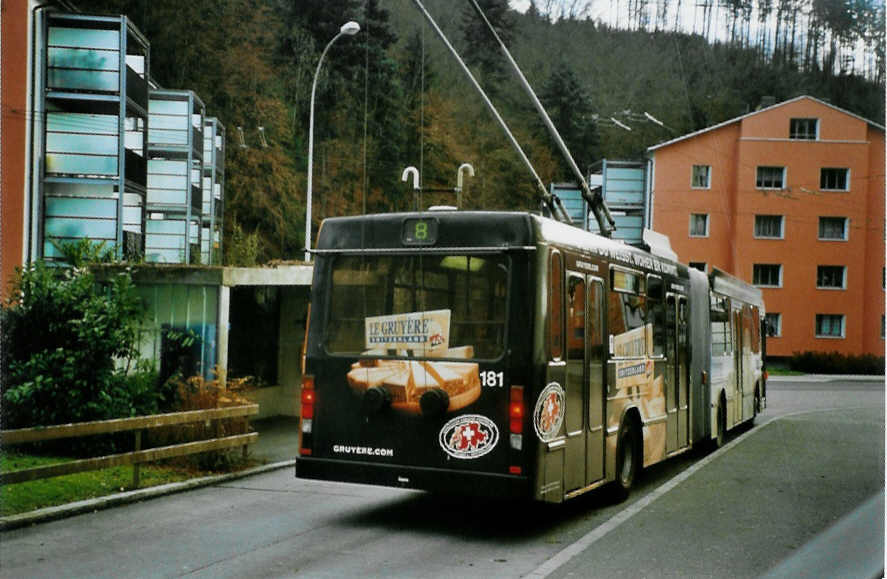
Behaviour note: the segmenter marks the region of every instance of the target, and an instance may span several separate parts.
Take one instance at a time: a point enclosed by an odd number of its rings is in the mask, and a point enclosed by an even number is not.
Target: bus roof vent
[[[453,206],[445,205],[435,205],[430,207],[429,207],[428,211],[458,211],[457,207]]]
[[[678,262],[678,255],[672,250],[668,236],[645,228],[642,235],[644,246],[651,254]]]

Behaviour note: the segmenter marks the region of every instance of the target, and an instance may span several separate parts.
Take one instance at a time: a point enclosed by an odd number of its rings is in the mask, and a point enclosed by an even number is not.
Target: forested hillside
[[[477,174],[465,183],[464,208],[537,208],[536,193],[531,176],[445,48],[411,0],[80,0],[78,5],[83,12],[126,13],[151,41],[151,74],[165,88],[193,88],[228,129],[225,215],[226,245],[231,250],[233,234],[258,232],[261,260],[298,259],[303,248],[309,106],[312,80],[321,51],[348,19],[361,23],[359,35],[339,38],[324,59],[316,98],[313,213],[315,226],[326,216],[412,208],[413,194],[399,178],[406,165],[419,167],[424,187],[454,187],[458,165],[469,161]],[[738,1],[732,36],[720,37],[701,27],[701,34],[683,33],[666,12],[661,22],[637,18],[618,28],[592,15],[613,2],[535,2],[524,15],[508,8],[506,0],[479,1],[500,32],[584,170],[598,159],[641,159],[647,147],[755,110],[766,96],[778,102],[802,94],[812,95],[879,123],[884,123],[884,8],[870,0],[756,0],[759,4],[778,8],[811,6],[808,15],[820,28],[798,31],[796,13],[786,10],[777,30],[743,34],[749,0]],[[425,5],[469,64],[516,135],[545,183],[570,180],[570,175],[532,107],[467,0],[425,0]],[[865,78],[846,65],[853,38],[867,48]],[[830,12],[830,20],[812,18],[818,6],[843,6],[853,27]],[[449,194],[428,194],[422,204],[455,203]]]

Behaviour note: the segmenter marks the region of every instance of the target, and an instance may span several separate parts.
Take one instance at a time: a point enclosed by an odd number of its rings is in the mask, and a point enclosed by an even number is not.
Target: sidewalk
[[[299,429],[299,417],[279,416],[260,420],[251,421],[251,426],[259,435],[257,442],[250,448],[250,457],[268,464],[294,461],[298,451]]]

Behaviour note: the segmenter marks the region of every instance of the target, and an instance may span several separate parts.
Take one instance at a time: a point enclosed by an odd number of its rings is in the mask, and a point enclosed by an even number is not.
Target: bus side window
[[[752,352],[757,354],[761,352],[760,314],[758,306],[751,306],[751,318],[750,322],[751,328],[751,336]]]
[[[645,326],[647,322],[646,293],[646,280],[642,274],[611,267],[610,274],[610,290],[608,300],[608,327],[611,343],[611,354],[617,358],[633,358],[647,356],[647,339]]]
[[[663,293],[663,287],[661,278],[654,276],[648,276],[647,282],[648,310],[648,321],[652,326],[652,356],[665,356],[665,332],[666,326],[662,301]]]
[[[583,360],[585,352],[585,279],[574,274],[568,277],[568,296],[567,356],[569,360]]]
[[[550,255],[549,274],[549,300],[548,304],[550,359],[561,359],[563,355],[563,276],[562,257],[560,253],[554,252]]]
[[[727,304],[726,299],[712,294],[710,305],[712,355],[714,356],[732,352],[730,320],[727,311]]]

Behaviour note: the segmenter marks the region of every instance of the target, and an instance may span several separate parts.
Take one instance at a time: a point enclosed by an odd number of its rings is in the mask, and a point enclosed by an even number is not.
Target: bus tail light
[[[304,456],[309,456],[312,454],[311,443],[311,437],[313,429],[314,407],[315,400],[314,375],[303,375],[301,392],[300,427],[300,454]]]
[[[513,434],[521,434],[523,429],[524,408],[523,395],[523,386],[512,386],[510,394],[509,412],[510,426],[510,432]]]
[[[510,390],[509,409],[509,418],[510,444],[511,448],[518,451],[522,450],[522,436],[525,411],[523,396],[523,386],[512,386]]]
[[[315,390],[314,387],[314,376],[308,375],[303,377],[301,395],[301,419],[313,419],[314,415]]]

